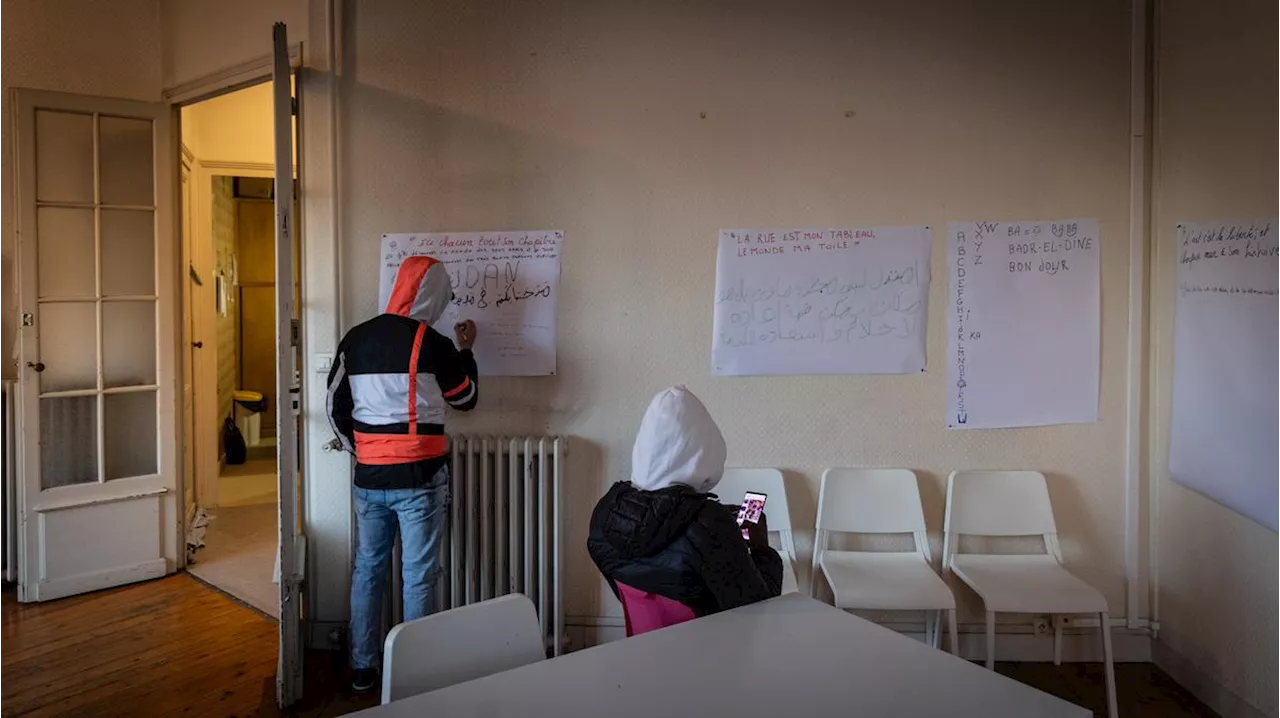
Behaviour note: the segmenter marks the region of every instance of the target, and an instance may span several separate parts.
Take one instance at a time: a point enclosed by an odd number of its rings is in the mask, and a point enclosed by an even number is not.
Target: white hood
[[[638,488],[651,491],[666,488],[674,484],[683,484],[701,493],[709,493],[722,478],[727,454],[724,438],[708,411],[698,398],[682,386],[676,386],[658,393],[651,402],[641,422],[633,449],[631,482]]]
[[[447,308],[453,297],[452,286],[445,266],[431,256],[412,256],[405,259],[397,273],[385,313],[409,317],[429,325],[434,325]]]

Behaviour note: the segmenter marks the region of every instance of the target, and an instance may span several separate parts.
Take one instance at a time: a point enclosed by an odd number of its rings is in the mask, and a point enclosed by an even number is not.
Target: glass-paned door
[[[163,105],[19,90],[19,248],[22,322],[20,328],[24,525],[21,600],[43,600],[161,575],[172,569],[178,523],[171,520],[174,496],[173,369],[171,192],[168,182],[169,112]]]

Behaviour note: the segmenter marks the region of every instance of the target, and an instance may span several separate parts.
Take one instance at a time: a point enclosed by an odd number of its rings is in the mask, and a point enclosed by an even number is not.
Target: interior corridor
[[[188,566],[190,573],[273,618],[279,618],[279,593],[274,579],[277,553],[277,489],[275,447],[267,446],[250,448],[250,457],[244,464],[225,466],[218,481],[219,506],[208,513],[203,540],[204,546],[196,551]]]

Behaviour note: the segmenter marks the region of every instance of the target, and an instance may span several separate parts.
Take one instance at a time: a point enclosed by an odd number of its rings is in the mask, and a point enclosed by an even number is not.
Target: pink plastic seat
[[[692,609],[677,601],[652,593],[642,591],[616,581],[624,611],[626,634],[629,637],[691,620],[696,617]]]

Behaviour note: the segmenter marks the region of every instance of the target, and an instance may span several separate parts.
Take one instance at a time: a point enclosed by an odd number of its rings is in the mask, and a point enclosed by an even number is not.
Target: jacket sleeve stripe
[[[410,357],[410,362],[408,370],[408,389],[407,394],[409,435],[416,435],[418,418],[417,393],[418,366],[424,335],[427,328],[425,324],[419,324],[415,336]]]
[[[340,429],[334,416],[335,400],[336,394],[346,381],[345,353],[339,353],[337,360],[338,364],[328,387],[326,402],[326,409],[331,427],[341,444],[344,450],[354,453],[355,449],[350,439]]]
[[[455,388],[443,394],[446,399],[452,399],[469,388],[471,387],[470,377],[464,377],[464,380]]]
[[[476,392],[475,385],[468,380],[465,384],[466,388],[465,394],[445,398],[451,406],[463,406],[472,400]]]

